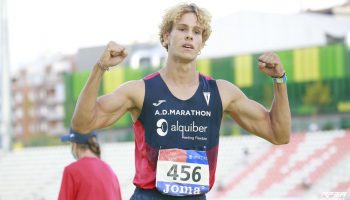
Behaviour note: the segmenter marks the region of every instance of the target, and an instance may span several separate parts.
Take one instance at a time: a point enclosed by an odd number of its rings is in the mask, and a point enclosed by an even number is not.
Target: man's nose
[[[188,40],[193,40],[193,36],[191,35],[187,35],[185,39]]]

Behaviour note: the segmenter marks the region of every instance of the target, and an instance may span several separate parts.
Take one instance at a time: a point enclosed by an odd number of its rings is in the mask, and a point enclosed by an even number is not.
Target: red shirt
[[[94,200],[98,199],[111,200],[121,200],[121,195],[119,183],[117,178],[115,174],[108,164],[98,158],[92,157],[85,157],[76,161],[65,167],[62,180],[61,187],[58,200]]]

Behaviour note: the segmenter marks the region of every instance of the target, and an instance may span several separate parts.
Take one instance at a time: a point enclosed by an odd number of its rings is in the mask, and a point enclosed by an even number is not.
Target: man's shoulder
[[[145,93],[145,83],[143,79],[139,79],[141,80],[135,80],[129,81],[123,84],[123,86],[121,86],[122,90],[122,92],[132,100],[136,104],[138,108],[142,107],[144,95]]]
[[[231,89],[229,88],[234,89],[239,89],[237,86],[230,82],[226,80],[222,79],[217,79],[216,81],[216,85],[217,84],[219,89],[225,89],[223,90],[227,89]]]
[[[144,80],[142,79],[138,79],[140,80],[132,80],[128,81],[121,85],[121,87],[127,88],[128,90],[133,89],[137,90],[145,88],[144,87]]]
[[[235,99],[243,95],[243,93],[239,87],[232,83],[226,80],[221,79],[217,79],[219,80],[216,80],[217,86],[221,97],[225,99],[227,98],[231,100],[234,99]]]

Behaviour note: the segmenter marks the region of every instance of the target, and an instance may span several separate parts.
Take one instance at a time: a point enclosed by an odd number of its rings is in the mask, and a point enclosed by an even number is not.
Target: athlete
[[[166,11],[160,27],[160,41],[168,53],[165,67],[156,72],[141,79],[127,82],[118,87],[110,94],[98,97],[98,90],[103,75],[109,68],[119,64],[126,58],[127,52],[124,47],[112,41],[108,43],[98,62],[94,65],[88,80],[83,89],[76,106],[72,121],[73,129],[83,133],[87,133],[94,129],[106,127],[111,125],[127,112],[131,113],[135,137],[135,161],[136,171],[133,182],[136,187],[135,191],[131,199],[137,200],[158,199],[206,199],[205,195],[214,185],[218,151],[220,125],[224,114],[228,114],[242,127],[248,131],[274,144],[285,144],[289,142],[291,123],[291,118],[286,85],[286,75],[279,57],[273,52],[265,53],[259,57],[259,67],[261,72],[273,78],[274,97],[270,111],[260,104],[246,97],[244,93],[235,85],[225,80],[214,80],[199,73],[196,69],[196,58],[211,34],[210,16],[206,10],[198,7],[194,4],[180,4]]]
[[[109,165],[100,159],[101,150],[96,138],[96,132],[92,132],[87,134],[81,134],[71,129],[69,134],[62,136],[61,140],[64,142],[71,142],[72,154],[76,161],[65,167],[63,174],[58,200],[94,200],[98,199],[111,200],[121,200],[121,195],[119,183],[117,177]]]

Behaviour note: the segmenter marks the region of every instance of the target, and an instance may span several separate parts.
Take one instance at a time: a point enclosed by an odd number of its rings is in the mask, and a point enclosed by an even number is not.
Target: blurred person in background
[[[98,199],[111,200],[121,200],[120,186],[117,177],[109,165],[100,159],[101,152],[99,143],[97,141],[96,132],[91,132],[87,134],[83,134],[76,132],[71,129],[69,134],[62,136],[61,139],[64,142],[71,142],[71,152],[76,161],[65,167],[58,199],[61,200],[94,200]]]
[[[168,53],[165,67],[141,80],[128,81],[117,88],[110,94],[98,97],[98,90],[104,73],[108,73],[110,68],[119,64],[128,56],[124,46],[112,41],[108,43],[98,62],[94,66],[77,102],[72,121],[73,128],[82,133],[88,133],[93,130],[110,126],[127,112],[131,114],[135,136],[135,161],[136,171],[133,183],[136,187],[131,199],[135,200],[160,199],[206,199],[206,194],[212,187],[214,183],[218,152],[220,126],[224,114],[228,114],[242,127],[248,131],[276,145],[288,143],[290,138],[291,118],[286,85],[287,77],[279,57],[273,52],[265,53],[259,57],[259,67],[262,72],[273,79],[274,97],[270,111],[265,108],[260,104],[250,99],[235,85],[225,80],[215,80],[200,73],[196,70],[196,59],[211,33],[210,16],[208,12],[194,4],[184,4],[175,5],[165,13],[160,28],[160,42]]]

